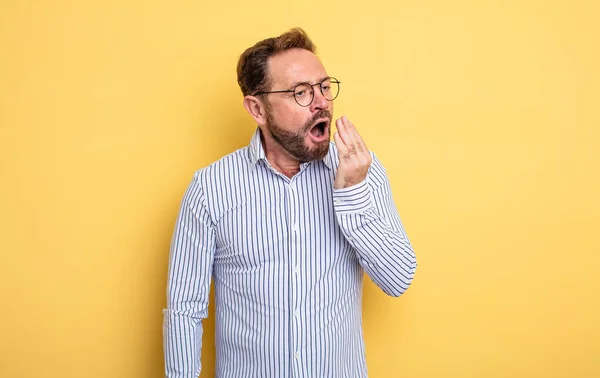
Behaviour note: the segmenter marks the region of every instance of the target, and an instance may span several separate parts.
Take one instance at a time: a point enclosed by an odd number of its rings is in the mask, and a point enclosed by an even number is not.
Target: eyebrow
[[[297,85],[306,83],[310,84],[309,82],[305,81],[299,81],[297,82],[296,82],[287,88],[291,89],[290,90],[297,86]],[[331,77],[329,76],[325,76],[318,80],[319,83],[322,82],[327,79]]]

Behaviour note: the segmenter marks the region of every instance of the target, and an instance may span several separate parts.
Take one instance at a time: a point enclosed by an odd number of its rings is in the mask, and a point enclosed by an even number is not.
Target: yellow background
[[[311,35],[329,72],[343,81],[334,116],[348,115],[388,169],[397,204],[418,257],[419,266],[413,286],[400,300],[387,297],[368,280],[365,286],[364,323],[370,377],[575,377],[600,377],[600,240],[599,159],[596,149],[600,138],[600,27],[597,21],[600,9],[597,1],[315,1],[89,1],[7,0],[0,2],[0,230],[1,262],[0,377],[157,378],[163,376],[162,319],[169,243],[179,203],[193,172],[248,142],[255,125],[242,106],[234,69],[240,52],[258,40],[300,25]],[[203,378],[213,376],[213,311],[206,325]]]

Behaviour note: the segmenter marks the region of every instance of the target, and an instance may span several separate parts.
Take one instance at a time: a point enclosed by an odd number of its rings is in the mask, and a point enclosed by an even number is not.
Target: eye
[[[306,93],[306,91],[304,90],[299,90],[301,91],[297,91],[294,93],[295,97],[299,98],[304,96]]]
[[[329,91],[331,87],[328,85],[322,85],[322,87],[321,87],[324,92]]]

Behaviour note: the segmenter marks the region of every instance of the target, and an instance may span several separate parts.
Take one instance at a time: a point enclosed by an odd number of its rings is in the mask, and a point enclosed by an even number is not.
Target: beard
[[[332,114],[327,110],[320,110],[310,119],[296,132],[285,129],[275,123],[271,112],[267,110],[267,127],[274,141],[282,147],[288,153],[302,163],[322,159],[327,155],[329,149],[331,133],[331,126]],[[329,119],[328,134],[329,138],[311,147],[307,143],[306,138],[314,124],[319,118],[325,118]]]

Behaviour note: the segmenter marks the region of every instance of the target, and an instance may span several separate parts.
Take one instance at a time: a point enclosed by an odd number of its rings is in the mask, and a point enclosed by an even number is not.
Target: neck
[[[291,178],[299,172],[301,162],[286,151],[283,147],[273,140],[271,136],[261,131],[261,138],[262,146],[266,156],[266,158],[270,165],[279,172],[285,175],[286,177]]]

